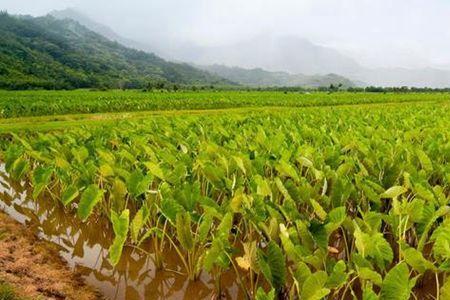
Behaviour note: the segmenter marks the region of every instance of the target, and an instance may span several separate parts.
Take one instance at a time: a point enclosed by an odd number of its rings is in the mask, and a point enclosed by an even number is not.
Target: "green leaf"
[[[371,287],[365,287],[363,291],[363,293],[362,300],[379,300],[379,298],[377,294],[375,294],[375,293]]]
[[[430,239],[432,241],[434,241],[433,248],[433,253],[436,258],[445,259],[450,259],[450,219],[446,219],[433,233]]]
[[[165,180],[164,172],[163,171],[158,164],[151,162],[145,162],[144,164],[151,173],[155,176],[162,180]]]
[[[30,167],[30,165],[28,161],[22,158],[17,158],[19,159],[15,160],[12,166],[12,169],[10,173],[12,179],[17,180],[17,181],[22,179],[28,171]]]
[[[310,275],[305,281],[302,286],[300,299],[305,300],[321,300],[330,293],[330,289],[324,287],[327,281],[327,276],[326,272],[322,271],[318,271]]]
[[[316,200],[312,199],[310,199],[310,202],[314,210],[314,212],[322,221],[326,219],[327,215],[326,211],[323,208]]]
[[[211,214],[206,213],[203,217],[200,224],[198,229],[198,233],[197,240],[203,243],[205,243],[208,236],[208,234],[212,226],[213,220],[213,218]]]
[[[120,179],[116,178],[113,183],[111,191],[112,208],[117,212],[117,211],[121,211],[124,207],[127,193],[127,188],[124,182]]]
[[[104,191],[100,189],[95,185],[91,185],[86,188],[81,197],[81,199],[78,206],[78,215],[81,219],[83,221],[87,220],[87,219],[91,214],[94,208],[100,200],[102,200],[103,195]]]
[[[275,291],[273,288],[267,293],[264,292],[263,288],[259,287],[256,293],[255,300],[275,300]]]
[[[284,176],[289,177],[293,179],[298,182],[299,181],[299,177],[295,169],[290,163],[285,161],[286,160],[280,160],[276,168],[279,173]]]
[[[131,223],[131,237],[134,243],[137,243],[139,240],[139,234],[149,217],[150,213],[148,207],[144,204],[138,211],[134,217]]]
[[[129,210],[127,209],[122,212],[120,216],[113,210],[111,212],[111,221],[113,225],[113,229],[115,236],[113,243],[109,249],[109,255],[110,261],[113,266],[117,265],[120,259],[122,253],[123,247],[126,241],[129,229]]]
[[[392,262],[393,258],[393,252],[391,247],[387,241],[384,238],[382,233],[377,233],[369,234],[362,232],[360,228],[356,225],[354,234],[355,238],[355,244],[358,250],[364,257],[368,257],[373,258],[379,267],[383,269],[388,263]]]
[[[264,270],[263,274],[272,286],[279,292],[284,286],[286,281],[286,265],[285,258],[282,251],[278,245],[271,240],[267,246],[266,253],[262,256],[259,257],[258,263],[263,271]]]
[[[51,167],[47,167],[47,168],[40,166],[34,170],[32,180],[34,189],[33,190],[33,198],[36,199],[41,193],[45,187],[49,184],[53,170]]]
[[[407,247],[406,245],[402,245],[402,252],[403,256],[405,259],[406,263],[416,270],[420,273],[423,273],[428,270],[432,270],[434,271],[436,269],[434,265],[429,261],[423,257],[422,253],[415,249],[411,247]]]
[[[64,206],[66,206],[78,197],[79,193],[79,189],[74,185],[70,185],[62,192],[61,201],[62,202]]]
[[[433,167],[432,162],[425,152],[423,151],[424,150],[418,149],[416,151],[417,156],[419,159],[421,165],[424,170],[429,172],[433,170]]]
[[[375,284],[379,286],[381,286],[382,282],[382,278],[380,274],[373,270],[367,267],[360,267],[362,268],[358,268],[358,276],[363,280],[368,280]]]
[[[152,180],[151,176],[145,176],[141,173],[142,172],[138,170],[132,173],[131,173],[127,181],[127,187],[129,192],[135,197],[137,197],[147,192],[149,188],[149,186]]]
[[[339,260],[335,265],[332,272],[328,278],[326,285],[327,288],[333,289],[337,289],[341,287],[342,285],[346,283],[349,275],[346,272],[346,268],[347,268],[345,263],[343,260]]]
[[[407,265],[405,262],[401,262],[390,270],[387,274],[384,279],[381,287],[380,298],[382,300],[409,300],[410,298],[411,291],[415,284],[415,280],[409,280],[409,270]]]
[[[381,198],[393,198],[397,197],[402,194],[408,191],[407,190],[405,187],[401,186],[393,186],[380,195]]]
[[[447,277],[447,278],[440,290],[440,299],[450,299],[450,277]]]
[[[194,246],[194,244],[191,229],[191,217],[189,213],[185,212],[179,212],[176,216],[176,228],[177,236],[178,240],[183,248],[188,251],[192,250]]]

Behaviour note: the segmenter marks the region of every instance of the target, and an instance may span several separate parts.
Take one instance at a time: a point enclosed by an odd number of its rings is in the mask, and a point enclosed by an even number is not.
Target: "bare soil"
[[[50,244],[37,238],[35,234],[31,230],[0,212],[0,279],[11,284],[19,295],[31,299],[59,299],[96,300],[102,298],[98,292],[86,285],[80,275],[70,270],[60,256],[57,250],[52,248]]]

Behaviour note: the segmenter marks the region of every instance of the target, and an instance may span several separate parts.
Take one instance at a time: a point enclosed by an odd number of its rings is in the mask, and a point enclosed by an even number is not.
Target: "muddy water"
[[[214,290],[214,281],[208,274],[203,273],[198,281],[191,282],[182,273],[181,263],[175,252],[167,250],[165,270],[156,270],[151,256],[143,255],[140,251],[129,247],[125,248],[120,262],[117,267],[112,267],[108,261],[108,249],[113,238],[112,231],[108,221],[103,219],[91,219],[86,224],[73,217],[73,212],[66,212],[61,205],[48,198],[36,200],[32,199],[30,190],[26,183],[12,183],[4,171],[4,167],[0,164],[0,209],[16,220],[34,229],[40,237],[51,242],[58,249],[60,254],[67,262],[69,266],[83,275],[87,283],[96,288],[108,299],[125,299],[129,300],[146,299],[210,299],[216,297]],[[227,273],[222,279],[222,298],[227,299],[240,299],[241,295],[232,273]]]

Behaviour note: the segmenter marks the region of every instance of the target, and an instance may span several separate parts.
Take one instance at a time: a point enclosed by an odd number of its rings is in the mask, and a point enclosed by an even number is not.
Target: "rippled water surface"
[[[166,264],[164,270],[156,270],[151,256],[145,255],[140,251],[129,247],[125,248],[120,262],[116,267],[112,267],[108,260],[108,249],[113,238],[112,229],[108,221],[103,218],[91,218],[87,223],[83,223],[74,217],[74,213],[66,211],[60,203],[44,196],[37,200],[32,199],[30,189],[26,182],[14,183],[10,181],[4,170],[4,165],[0,165],[0,209],[16,220],[34,229],[41,238],[49,241],[59,248],[59,253],[67,262],[69,266],[83,275],[87,283],[100,290],[107,299],[210,299],[216,297],[214,290],[214,280],[204,272],[198,281],[191,282],[182,274],[181,263],[175,251],[166,250]],[[240,299],[241,295],[232,272],[225,274],[222,278],[222,297],[226,299]],[[147,251],[152,252],[149,247]]]

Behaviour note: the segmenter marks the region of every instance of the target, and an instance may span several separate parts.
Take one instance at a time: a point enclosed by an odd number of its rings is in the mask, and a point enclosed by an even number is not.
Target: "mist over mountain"
[[[162,40],[152,46],[134,41],[121,36],[108,27],[97,22],[75,9],[66,9],[59,11],[53,11],[49,14],[61,20],[67,19],[74,20],[94,31],[112,40],[127,46],[146,51],[152,51],[170,60],[191,62],[196,67],[239,84],[250,86],[292,86],[319,87],[342,84],[347,87],[355,85],[351,80],[335,74],[325,72],[325,68],[319,69],[322,64],[317,63],[326,60],[331,64],[336,64],[335,69],[346,66],[350,71],[355,67],[355,63],[349,59],[347,59],[331,49],[316,46],[306,40],[296,40],[296,42],[309,49],[310,57],[299,56],[297,66],[289,69],[290,62],[285,61],[282,69],[287,69],[295,75],[288,72],[276,72],[277,66],[284,62],[275,59],[288,55],[282,54],[283,49],[294,49],[294,47],[287,45],[280,50],[277,42],[271,41],[274,46],[270,53],[262,53],[258,60],[245,64],[245,58],[253,54],[249,52],[233,51],[241,46],[248,47],[245,45],[231,46],[227,49],[217,48],[204,48],[184,43],[168,43]],[[227,65],[238,65],[244,67],[229,67],[213,63],[225,60]],[[307,70],[307,73],[318,75],[308,75],[300,74],[295,70]],[[257,42],[264,43],[262,39],[255,39],[253,44]],[[253,68],[251,67],[263,65],[263,67]],[[252,44],[252,40],[245,43]],[[320,51],[313,50],[320,47]],[[261,64],[266,61],[269,64]],[[290,41],[285,39],[286,44]]]
[[[356,86],[356,84],[345,77],[334,74],[320,75],[291,74],[286,72],[272,72],[264,70],[260,68],[248,69],[237,67],[229,67],[222,65],[210,65],[206,66],[196,66],[218,76],[222,77],[229,80],[246,86],[261,87],[277,86],[290,87],[300,86],[313,88],[324,87],[329,87],[330,85],[346,87],[346,88]]]
[[[336,50],[316,45],[305,39],[289,36],[261,36],[263,35],[231,45],[220,47],[179,47],[166,50],[167,54],[173,58],[185,61],[191,61],[196,63],[205,65],[218,63],[230,66],[238,66],[246,68],[262,68],[271,71],[282,71],[292,73],[314,74],[345,73],[356,72],[360,66],[353,60],[341,54]]]
[[[290,75],[301,74],[312,76],[335,74],[347,78],[355,82],[362,82],[366,85],[387,86],[445,87],[450,87],[450,69],[443,66],[438,68],[432,67],[416,69],[412,68],[368,68],[361,65],[354,59],[334,48],[317,45],[306,39],[291,35],[274,34],[260,35],[235,43],[227,44],[220,46],[201,46],[191,42],[173,40],[160,38],[156,40],[151,38],[135,41],[122,37],[109,28],[96,22],[75,10],[70,9],[51,13],[58,18],[67,17],[76,20],[90,29],[122,44],[142,50],[154,52],[163,57],[170,60],[187,62],[197,65],[218,65],[248,69],[261,69],[272,72],[282,72],[277,74],[264,73],[266,77],[261,81],[265,85],[271,82],[274,86],[282,82],[297,82],[291,78],[287,79],[286,72]],[[257,74],[253,71],[254,78],[250,82],[257,82],[262,73]],[[303,79],[297,81],[303,83]]]

